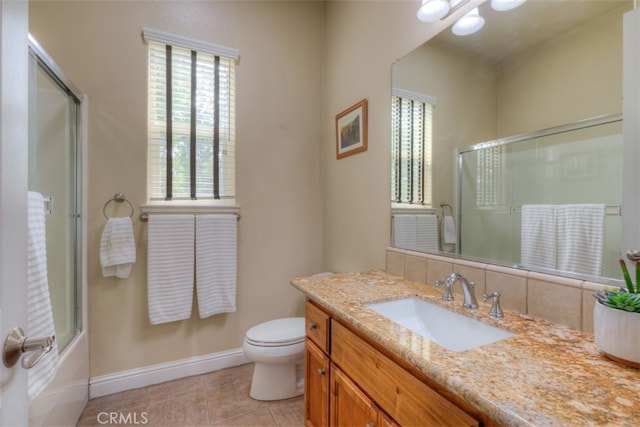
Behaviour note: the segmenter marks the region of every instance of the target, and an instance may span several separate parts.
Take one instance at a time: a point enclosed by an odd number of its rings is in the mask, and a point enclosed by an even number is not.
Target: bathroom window
[[[392,203],[402,205],[413,205],[421,207],[432,207],[432,126],[435,98],[409,92],[394,89],[392,96],[392,174],[391,178],[392,196]]]
[[[148,190],[150,200],[206,200],[233,199],[235,195],[234,171],[235,157],[235,79],[234,68],[238,55],[236,50],[171,35],[154,30],[144,29],[144,37],[148,44]]]
[[[477,151],[477,163],[476,168],[477,172],[476,193],[476,203],[477,207],[490,207],[502,205],[503,201],[502,180],[503,182],[502,171],[503,167],[502,163],[503,153],[502,146],[483,148]]]

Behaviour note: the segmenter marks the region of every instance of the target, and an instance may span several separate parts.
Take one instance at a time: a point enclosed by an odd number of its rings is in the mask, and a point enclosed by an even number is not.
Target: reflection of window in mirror
[[[497,146],[478,150],[477,153],[477,179],[476,202],[477,207],[492,207],[502,205],[502,185],[503,175],[502,171],[503,167],[502,162],[502,146]]]
[[[432,207],[432,133],[433,111],[436,102],[435,98],[415,93],[394,89],[392,96],[392,121],[391,125],[392,137],[392,164],[391,185],[392,191],[391,200],[396,206],[419,207]]]

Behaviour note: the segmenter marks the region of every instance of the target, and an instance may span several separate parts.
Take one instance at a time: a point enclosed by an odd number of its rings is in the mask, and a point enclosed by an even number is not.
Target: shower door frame
[[[51,57],[29,33],[28,40],[29,49],[39,62],[38,67],[43,67],[67,95],[78,100],[75,128],[76,146],[76,169],[74,173],[81,176],[76,184],[80,188],[76,195],[81,198],[81,205],[77,206],[79,217],[79,228],[80,238],[76,240],[76,277],[79,295],[78,302],[80,306],[79,320],[80,326],[73,337],[59,355],[58,369],[54,378],[40,396],[29,403],[29,426],[62,425],[76,424],[88,399],[89,389],[89,361],[87,299],[87,239],[86,235],[87,225],[87,196],[86,192],[88,123],[88,98],[80,92]]]

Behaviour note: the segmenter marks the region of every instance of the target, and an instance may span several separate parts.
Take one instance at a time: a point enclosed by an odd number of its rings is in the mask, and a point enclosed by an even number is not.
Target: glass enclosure
[[[61,353],[81,328],[81,230],[80,214],[81,210],[81,158],[79,138],[80,101],[35,52],[30,48],[29,85],[30,122],[29,127],[29,190],[41,193],[46,199],[46,236],[48,279],[58,348]]]
[[[522,208],[527,205],[568,206],[595,204],[604,205],[604,233],[602,248],[603,258],[601,276],[617,277],[619,268],[617,261],[620,253],[622,222],[621,212],[622,196],[622,169],[619,162],[622,157],[622,121],[618,118],[575,126],[476,145],[467,151],[461,152],[459,159],[459,195],[460,253],[466,256],[522,264]],[[577,251],[584,254],[595,248],[587,247]],[[560,241],[569,237],[559,236]],[[556,250],[549,247],[546,251]]]

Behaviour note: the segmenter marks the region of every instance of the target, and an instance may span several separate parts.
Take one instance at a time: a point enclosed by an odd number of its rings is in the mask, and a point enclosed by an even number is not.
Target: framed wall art
[[[352,155],[367,150],[367,99],[363,99],[354,105],[340,113],[336,117],[336,147],[337,159]]]

